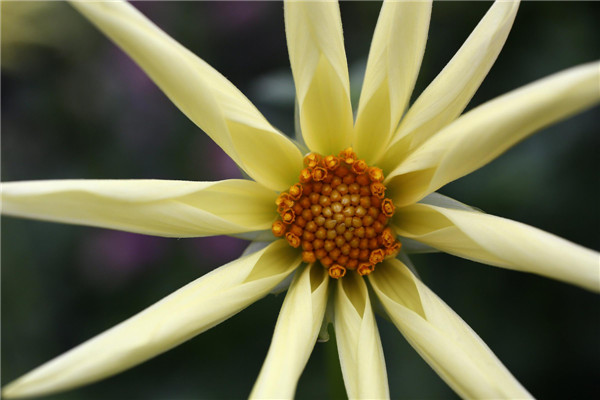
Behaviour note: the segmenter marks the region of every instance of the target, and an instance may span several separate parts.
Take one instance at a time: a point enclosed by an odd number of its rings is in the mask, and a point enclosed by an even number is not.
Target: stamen
[[[342,266],[338,264],[335,264],[328,269],[328,272],[331,277],[335,279],[338,279],[342,277],[346,274],[346,269]]]
[[[337,279],[343,277],[347,270],[355,271],[362,276],[370,274],[386,257],[395,256],[401,247],[388,223],[389,218],[393,215],[395,208],[391,200],[385,197],[386,188],[383,182],[384,177],[381,169],[368,166],[364,160],[359,159],[351,147],[339,153],[339,156],[331,155],[323,156],[312,153],[303,158],[307,167],[301,170],[298,182],[277,197],[276,204],[280,218],[272,224],[272,231],[275,237],[284,237],[291,246],[302,249],[302,261],[308,263],[319,262],[328,272],[331,277]]]

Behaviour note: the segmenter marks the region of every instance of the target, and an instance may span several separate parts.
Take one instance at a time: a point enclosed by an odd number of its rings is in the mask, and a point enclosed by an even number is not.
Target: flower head
[[[15,381],[4,389],[5,397],[37,395],[69,389],[118,373],[188,340],[248,306],[293,274],[269,351],[250,397],[291,397],[316,340],[330,301],[346,389],[351,398],[389,398],[384,357],[370,298],[374,294],[393,323],[440,376],[462,397],[526,397],[530,396],[474,332],[414,275],[397,256],[404,239],[492,265],[536,273],[599,291],[598,254],[523,224],[485,214],[434,192],[440,187],[481,167],[535,130],[598,103],[599,63],[575,67],[491,100],[459,117],[496,58],[510,30],[519,4],[512,2],[496,2],[449,64],[405,113],[423,55],[432,3],[387,2],[383,5],[371,47],[356,120],[353,116],[339,9],[335,2],[289,2],[285,3],[285,25],[303,140],[311,152],[305,156],[292,141],[272,127],[251,103],[218,72],[163,33],[132,6],[125,3],[72,3],[78,10],[136,60],[172,101],[219,145],[254,180],[228,180],[216,182],[153,181],[40,181],[3,183],[3,214],[119,229],[162,236],[185,237],[272,231],[269,244],[196,280],[137,315]]]

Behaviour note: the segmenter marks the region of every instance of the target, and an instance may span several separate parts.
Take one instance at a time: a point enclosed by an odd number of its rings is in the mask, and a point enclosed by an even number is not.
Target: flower
[[[517,3],[495,3],[463,47],[403,116],[420,65],[429,23],[430,3],[384,3],[372,44],[357,117],[354,124],[349,99],[349,86],[338,7],[335,3],[289,3],[285,4],[286,30],[297,94],[302,137],[313,154],[334,155],[352,145],[356,153],[346,152],[343,161],[352,164],[355,154],[368,165],[379,165],[385,177],[383,184],[395,210],[390,227],[405,245],[413,240],[444,251],[497,266],[537,273],[598,291],[598,254],[533,228],[482,213],[433,191],[480,167],[535,130],[598,103],[598,63],[579,66],[534,83],[490,101],[458,117],[494,61],[510,29],[517,9]],[[318,262],[301,265],[301,252],[280,239],[198,279],[134,317],[22,377],[4,389],[4,396],[35,395],[68,389],[120,372],[168,349],[217,324],[264,295],[293,272],[294,277],[284,301],[270,349],[251,396],[258,397],[291,397],[320,329],[328,300],[334,309],[333,317],[346,389],[350,397],[389,397],[383,354],[366,285],[367,280],[388,315],[415,348],[459,395],[466,397],[526,397],[530,396],[475,334],[399,260],[393,258],[370,264],[368,278],[336,269],[328,275]],[[200,126],[254,179],[213,182],[151,181],[72,181],[18,182],[2,184],[4,214],[120,229],[150,234],[176,237],[247,233],[269,229],[276,218],[275,198],[298,183],[303,157],[298,148],[269,124],[237,89],[217,72],[166,36],[132,7],[122,3],[78,3],[74,6],[130,54],[187,116]],[[290,223],[297,216],[288,212]]]

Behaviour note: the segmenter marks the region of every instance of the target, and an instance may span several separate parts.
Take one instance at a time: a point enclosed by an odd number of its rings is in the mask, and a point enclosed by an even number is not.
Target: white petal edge
[[[336,287],[334,303],[335,311],[334,322],[338,351],[347,394],[350,399],[380,399],[389,398],[389,389],[385,361],[380,338],[366,285],[362,277],[353,271],[349,271],[344,277],[338,280]]]
[[[398,260],[392,259],[384,261],[369,277],[373,290],[381,302],[389,317],[411,345],[451,388],[462,398],[497,399],[519,399],[532,397],[509,372],[501,362],[469,326],[440,299],[413,275],[407,267]]]
[[[454,255],[491,265],[519,271],[533,273],[570,283],[600,293],[600,254],[596,252],[527,225],[514,221],[478,212],[451,209],[422,204],[399,208],[393,218],[394,227],[398,233]]]
[[[315,344],[322,324],[327,303],[329,277],[326,270],[318,263],[313,263],[298,271],[287,293],[278,318],[270,348],[252,392],[249,398],[256,399],[293,399],[299,379]]]
[[[396,205],[401,206],[412,204],[446,184],[480,168],[493,160],[522,139],[542,128],[588,108],[600,101],[600,62],[594,62],[571,68],[532,83],[489,101],[479,106],[460,117],[411,153],[395,170],[388,174],[385,182]]]
[[[467,105],[493,65],[505,43],[514,21],[520,1],[496,1],[452,59],[417,99],[407,112],[394,134],[387,152],[379,165],[387,171],[396,167],[401,159],[405,157],[409,151],[415,148],[459,116]]]
[[[274,192],[253,181],[245,180],[228,180],[213,182],[200,182],[161,180],[50,180],[0,183],[1,214],[50,221],[107,228],[151,235],[174,237],[191,237],[232,234],[268,229],[276,216],[274,200],[276,196]]]
[[[430,1],[418,2],[394,1],[385,1],[381,9],[370,49],[355,125],[353,147],[359,157],[365,159],[369,164],[376,163],[397,126],[409,100],[420,68],[427,38],[432,5]]]
[[[36,396],[63,391],[93,382],[118,373],[141,363],[182,343],[220,323],[266,295],[276,285],[298,267],[301,261],[299,252],[289,246],[283,239],[249,256],[236,260],[217,269],[192,282],[143,311],[118,325],[41,366],[6,386],[1,393],[5,398]]]
[[[348,71],[338,1],[284,1],[285,26],[289,56],[296,89],[301,129],[304,141],[311,151],[325,155],[336,154],[350,145],[353,121],[350,99],[350,89]]]
[[[272,189],[284,190],[296,181],[298,172],[302,167],[302,155],[293,142],[276,130],[241,92],[221,74],[169,36],[131,5],[122,1],[107,2],[71,2],[72,5],[118,45],[139,65],[181,111],[212,138],[234,161],[255,180]]]

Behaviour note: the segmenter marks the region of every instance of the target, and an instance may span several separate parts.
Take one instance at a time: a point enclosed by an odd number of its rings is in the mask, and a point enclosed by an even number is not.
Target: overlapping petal
[[[506,40],[515,18],[519,3],[518,1],[497,1],[492,6],[462,46],[446,66],[418,98],[405,115],[393,137],[384,157],[380,163],[381,167],[390,170],[396,167],[409,151],[415,148],[460,115],[469,102],[494,63]]]
[[[0,185],[2,214],[58,222],[94,226],[152,235],[174,237],[192,237],[240,233],[268,229],[276,216],[274,205],[275,193],[255,182],[247,180],[227,180],[215,182],[201,182],[157,180],[51,180],[47,181],[29,181],[4,183]]]
[[[284,6],[285,25],[288,49],[296,90],[302,134],[305,142],[311,151],[323,154],[337,154],[341,149],[350,146],[353,122],[348,71],[338,2],[332,1],[285,1]]]
[[[314,263],[297,272],[295,278],[288,291],[278,318],[270,348],[258,378],[251,393],[250,398],[263,399],[286,399],[294,397],[298,380],[308,360],[317,339],[322,323],[327,303],[329,278],[326,270],[319,263]]]
[[[183,113],[202,129],[243,169],[254,179],[272,189],[283,190],[295,182],[298,171],[302,166],[302,154],[290,140],[273,128],[248,99],[230,82],[214,69],[170,37],[127,2],[112,2],[72,2],[73,6],[85,16],[135,60]]]
[[[386,1],[382,6],[370,49],[357,115],[353,143],[354,150],[369,163],[376,162],[397,126],[409,100],[419,71],[426,43],[431,12],[431,2]]]
[[[422,204],[416,204],[397,210],[394,220],[398,234],[417,240],[451,254],[492,265],[541,275],[560,280],[583,287],[589,290],[600,292],[600,254],[530,226],[506,219],[478,212],[453,209]]]
[[[335,313],[334,321],[339,356],[347,394],[350,399],[380,399],[389,398],[388,383],[384,356],[378,331],[365,282],[362,277],[352,271],[345,276],[338,280],[334,299]]]
[[[295,269],[301,262],[299,254],[284,241],[272,242],[267,248],[225,265],[190,283],[147,309],[68,352],[41,366],[6,386],[1,394],[6,398],[42,395],[70,389],[102,379],[132,367],[182,343],[225,320],[264,296]]]
[[[537,130],[590,107],[600,101],[600,63],[594,62],[566,70],[537,81],[487,102],[463,115],[415,150],[394,170],[388,174],[386,183],[396,206],[403,206],[412,204],[444,185],[473,171],[488,163],[518,142]]]
[[[523,388],[473,330],[439,298],[413,275],[407,267],[398,260],[393,259],[385,261],[369,277],[373,289],[390,318],[413,347],[453,390],[463,398],[492,399],[514,399],[531,398],[530,394]]]

